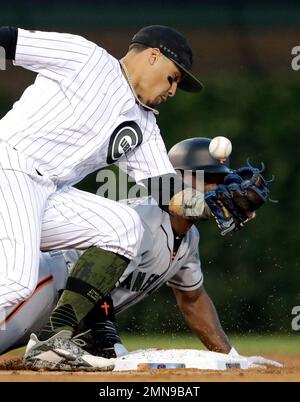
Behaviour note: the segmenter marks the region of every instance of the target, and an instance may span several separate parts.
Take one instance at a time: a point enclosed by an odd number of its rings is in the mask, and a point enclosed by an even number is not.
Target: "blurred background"
[[[291,328],[293,306],[300,306],[300,270],[299,266],[300,158],[300,72],[292,70],[292,48],[300,44],[300,4],[296,1],[207,1],[114,1],[64,1],[11,0],[1,4],[1,24],[33,29],[50,30],[80,34],[104,47],[117,58],[123,56],[134,33],[143,26],[153,24],[170,25],[185,34],[194,50],[194,71],[205,83],[205,90],[199,95],[189,95],[179,91],[176,97],[160,107],[159,124],[168,149],[182,139],[196,136],[213,137],[219,135],[227,136],[233,142],[232,167],[239,167],[249,156],[253,165],[258,165],[264,160],[268,179],[274,174],[276,179],[271,188],[272,198],[279,200],[278,204],[268,204],[258,211],[257,219],[251,222],[240,232],[222,238],[214,222],[205,222],[198,225],[201,237],[200,250],[206,289],[215,303],[223,326],[228,333],[243,334],[265,334],[300,335]],[[178,334],[188,331],[178,310],[171,290],[165,287],[119,317],[120,330],[142,334],[155,333]],[[8,65],[6,71],[1,71],[0,116],[5,114],[34,78],[34,73]],[[99,185],[94,174],[78,185],[87,191],[96,192]]]

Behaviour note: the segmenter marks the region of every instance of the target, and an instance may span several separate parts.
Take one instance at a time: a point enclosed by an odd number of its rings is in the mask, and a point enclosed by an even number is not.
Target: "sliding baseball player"
[[[146,296],[153,292],[165,283],[173,288],[179,306],[190,328],[206,346],[210,350],[225,353],[236,353],[232,347],[220,324],[215,308],[204,287],[199,255],[199,234],[192,221],[169,215],[160,209],[155,201],[147,198],[123,201],[136,211],[143,222],[144,234],[139,255],[141,256],[130,263],[124,273],[111,291],[113,306],[99,304],[98,309],[111,307],[118,314],[141,300]],[[40,273],[39,284],[33,297],[22,305],[18,305],[8,312],[5,320],[6,330],[0,336],[0,343],[2,352],[25,341],[31,331],[38,332],[45,321],[47,313],[51,310],[58,296],[59,291],[63,289],[67,280],[68,272],[75,264],[79,256],[77,251],[66,251],[43,254],[40,261]],[[228,167],[212,158],[208,151],[210,140],[201,138],[184,141],[172,149],[169,154],[175,168],[183,169],[185,164],[189,164],[192,170],[204,169],[205,174],[205,192],[213,191],[230,173]],[[99,332],[99,326],[95,325],[94,333],[91,317],[87,317],[86,322],[90,324],[92,334],[95,338],[92,353],[101,354],[102,340],[107,332],[111,339],[115,340],[115,344],[109,345],[116,355],[127,352],[116,333],[114,324],[107,319]],[[26,363],[36,362],[43,359],[38,357],[42,350],[35,349],[35,353],[31,352],[30,341],[26,354]],[[52,368],[61,369],[60,362],[52,363]],[[198,159],[197,167],[191,165],[192,161]],[[94,312],[93,316],[96,325],[97,316]],[[100,343],[96,338],[101,332]],[[19,335],[15,331],[15,327],[19,327]],[[30,339],[36,342],[35,335]],[[30,310],[35,313],[28,314]]]

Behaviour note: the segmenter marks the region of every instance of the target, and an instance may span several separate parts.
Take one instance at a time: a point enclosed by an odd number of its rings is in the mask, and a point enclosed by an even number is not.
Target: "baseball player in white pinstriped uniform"
[[[14,59],[14,64],[38,73],[34,84],[27,88],[20,99],[0,121],[0,254],[2,262],[0,268],[0,308],[7,307],[28,297],[36,287],[38,275],[39,249],[89,248],[79,264],[90,264],[90,278],[76,278],[67,284],[66,298],[77,299],[60,310],[58,314],[68,316],[72,313],[72,320],[64,326],[70,329],[100,299],[122,273],[130,260],[136,257],[144,231],[139,218],[134,210],[113,201],[82,192],[72,187],[89,173],[115,162],[139,183],[150,177],[175,173],[169,161],[155,118],[153,107],[176,93],[177,86],[188,91],[199,91],[203,86],[189,71],[192,64],[192,51],[182,35],[168,27],[152,26],[140,30],[132,40],[132,47],[120,62],[94,43],[75,35],[34,31],[5,27],[0,29],[0,44],[6,51],[7,59]],[[91,367],[98,363],[79,356],[78,368]],[[43,340],[59,331],[57,321],[52,329],[42,335]],[[71,331],[61,342],[72,346]],[[99,369],[106,369],[104,361],[99,361]],[[92,269],[90,260],[98,262]],[[98,256],[101,249],[101,258],[95,258],[95,252]]]
[[[126,269],[111,293],[116,314],[121,312],[135,304],[167,282],[172,287],[185,291],[198,289],[202,285],[203,281],[198,251],[199,235],[194,225],[182,240],[178,254],[173,258],[173,247],[174,235],[168,214],[160,209],[154,199],[149,206],[149,199],[137,199],[134,203],[131,199],[129,204],[141,217],[144,229],[144,234],[139,253],[143,257],[137,265],[133,259]],[[59,290],[64,289],[67,279],[69,270],[73,267],[82,251],[69,250],[41,253],[38,285],[32,298],[7,310],[6,317],[5,330],[0,331],[0,353],[17,344],[24,344],[28,339],[31,332],[36,332],[41,329],[45,321],[56,302]]]
[[[212,303],[203,286],[203,278],[199,256],[199,233],[192,221],[185,220],[180,217],[172,216],[160,209],[155,200],[150,198],[141,198],[121,201],[122,206],[126,204],[137,212],[141,219],[144,229],[138,259],[132,260],[120,278],[111,291],[112,302],[108,301],[109,307],[119,313],[130,307],[166,283],[174,289],[177,300],[187,321],[192,329],[210,350],[228,353],[231,349],[231,345],[223,331]],[[45,316],[54,304],[59,290],[64,288],[67,280],[68,272],[73,267],[81,252],[69,251],[44,253],[40,259],[40,271],[39,284],[33,297],[20,306],[16,306],[7,312],[6,331],[0,332],[0,353],[5,350],[28,339],[30,332],[37,331],[42,327],[45,321]],[[124,349],[118,336],[111,318],[111,312],[107,313],[107,317],[100,314],[103,304],[103,299],[85,319],[86,326],[92,330],[93,340],[92,352],[102,355],[105,351],[106,356],[123,353]],[[209,140],[200,138],[185,141],[192,144],[192,148],[187,155],[180,153],[179,158],[197,161],[199,169],[203,168],[206,172],[206,190],[216,186],[229,171],[227,167],[211,157],[208,151]],[[170,154],[179,167],[179,161],[174,158],[171,149]],[[27,317],[30,308],[32,311],[31,318]],[[210,174],[212,168],[214,174]],[[16,327],[20,328],[16,333]]]

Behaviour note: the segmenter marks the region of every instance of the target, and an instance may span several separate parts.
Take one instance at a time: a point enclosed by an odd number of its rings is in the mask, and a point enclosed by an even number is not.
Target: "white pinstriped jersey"
[[[60,187],[66,184],[74,184],[90,173],[113,163],[117,163],[138,182],[142,179],[174,172],[167,156],[166,150],[153,112],[137,102],[121,70],[119,62],[102,48],[79,36],[66,34],[18,29],[18,36],[15,60],[14,64],[38,73],[34,84],[27,88],[20,99],[0,122],[0,139],[6,142],[32,161],[35,168],[41,173],[49,177]]]

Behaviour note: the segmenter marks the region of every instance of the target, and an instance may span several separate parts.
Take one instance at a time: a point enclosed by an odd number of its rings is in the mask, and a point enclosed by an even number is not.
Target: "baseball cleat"
[[[72,338],[71,331],[62,330],[46,341],[39,341],[35,334],[31,334],[30,339],[27,345],[24,357],[24,362],[29,369],[36,370],[42,369],[47,370],[76,371],[112,371],[114,368],[114,364],[110,361],[102,357],[94,356],[82,349],[85,344],[85,342],[81,339]]]

